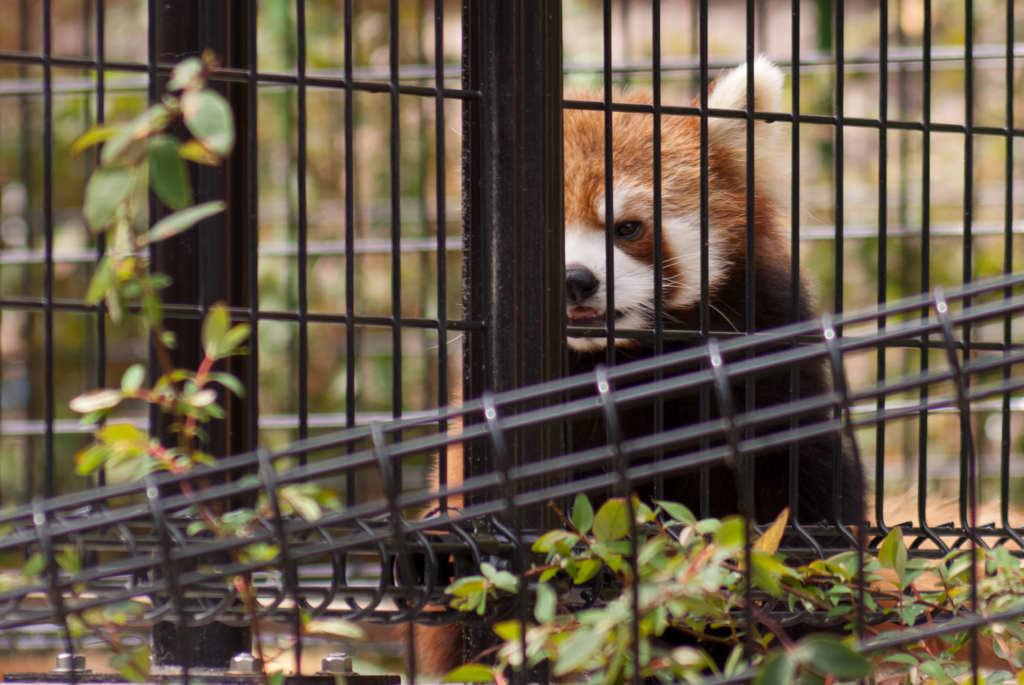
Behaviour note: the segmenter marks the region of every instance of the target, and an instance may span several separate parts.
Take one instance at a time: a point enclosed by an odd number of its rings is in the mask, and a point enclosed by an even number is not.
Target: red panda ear
[[[782,123],[770,124],[761,120],[755,122],[754,141],[756,190],[774,197],[784,206],[789,189],[787,181],[789,166],[781,139],[789,127]],[[781,111],[784,73],[764,56],[759,56],[753,64],[754,110],[760,112]],[[719,76],[712,85],[708,100],[709,109],[747,110],[747,68],[744,64]],[[708,117],[708,141],[712,147],[744,160],[746,156],[747,122],[741,118]]]
[[[781,70],[761,55],[754,61],[754,111],[780,111],[784,77]],[[711,109],[747,110],[747,67],[743,65],[727,72],[716,79],[709,94],[708,104]],[[709,121],[709,138],[712,145],[744,152],[746,145],[746,121],[742,119],[711,117]],[[755,128],[755,146],[762,142],[761,137],[771,136],[770,126],[759,121]]]

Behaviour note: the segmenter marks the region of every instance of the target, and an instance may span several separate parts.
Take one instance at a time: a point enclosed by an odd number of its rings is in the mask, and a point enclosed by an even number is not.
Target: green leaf
[[[86,184],[83,212],[87,226],[94,232],[99,232],[113,223],[117,208],[127,199],[133,188],[135,176],[134,169],[124,166],[97,169]]]
[[[919,664],[918,668],[920,672],[934,679],[940,683],[950,683],[954,682],[946,673],[941,663],[937,661],[926,661]]]
[[[457,668],[446,675],[442,682],[457,682],[486,683],[495,682],[495,675],[490,669],[481,664],[467,664]]]
[[[916,666],[919,662],[917,658],[909,654],[903,653],[895,653],[885,656],[884,661],[888,661]]]
[[[539,583],[545,583],[555,577],[560,569],[556,568],[551,568],[542,572],[539,578]]]
[[[148,670],[150,653],[148,645],[144,644],[132,650],[115,654],[109,661],[111,667],[115,668],[121,675],[131,682],[146,682],[150,680]]]
[[[318,520],[321,516],[321,510],[319,504],[311,497],[291,490],[286,486],[280,490],[281,497],[290,503],[297,514],[307,521],[313,522]]]
[[[77,551],[73,546],[65,549],[56,556],[56,560],[59,566],[70,573],[76,573],[81,570],[81,558]]]
[[[162,104],[156,104],[149,108],[126,125],[124,125],[118,133],[110,137],[101,154],[101,163],[105,166],[109,165],[121,155],[132,142],[143,139],[155,131],[163,130],[169,121],[169,113],[166,106]]]
[[[208,375],[209,380],[220,384],[240,398],[245,397],[245,388],[238,378],[230,374],[218,372],[213,372]]]
[[[202,339],[205,355],[210,358],[215,359],[219,357],[219,353],[223,350],[223,343],[225,335],[228,329],[229,321],[228,313],[222,303],[217,303],[209,311],[203,324],[202,331]]]
[[[566,640],[559,645],[559,656],[553,668],[554,675],[562,676],[572,672],[584,666],[597,652],[605,641],[605,635],[589,627],[579,627]]]
[[[576,574],[574,580],[575,585],[581,584],[591,579],[600,571],[603,566],[603,562],[598,559],[585,559],[577,562],[576,567]]]
[[[544,623],[553,619],[555,614],[557,603],[557,597],[553,588],[545,582],[542,582],[537,585],[536,596],[536,603],[534,611],[534,616],[539,623]]]
[[[221,157],[211,152],[195,139],[191,139],[179,145],[177,151],[178,155],[184,160],[208,166],[218,166],[222,161]]]
[[[456,580],[446,588],[445,593],[453,595],[457,597],[463,597],[486,588],[485,579],[479,576],[468,576]]]
[[[199,87],[202,87],[203,82],[200,78],[203,68],[202,61],[197,57],[191,57],[183,60],[176,65],[171,72],[171,76],[166,86],[166,90],[170,92]]]
[[[532,551],[544,553],[548,552],[559,542],[564,542],[566,546],[570,548],[577,543],[580,537],[563,529],[555,529],[543,534],[531,547]]]
[[[190,523],[189,524],[186,529],[186,536],[193,536],[199,533],[208,529],[207,523],[203,520],[197,520]]]
[[[808,649],[810,655],[809,662],[811,667],[816,671],[824,675],[832,675],[839,680],[853,680],[865,677],[870,673],[871,669],[869,660],[840,642],[837,637],[820,635],[800,643]]]
[[[512,574],[506,571],[498,571],[491,580],[492,584],[499,589],[509,593],[514,593],[518,591],[518,579]]]
[[[604,503],[598,511],[593,521],[593,533],[598,542],[614,541],[625,537],[629,530],[629,515],[626,501],[620,498],[614,498]]]
[[[109,139],[118,133],[123,128],[123,124],[95,124],[79,135],[72,143],[70,147],[70,152],[72,156],[76,156],[86,149],[92,146],[103,142]]]
[[[73,411],[84,414],[100,410],[109,409],[118,405],[124,398],[121,390],[113,389],[97,389],[83,394],[76,397],[69,402],[69,408]]]
[[[137,242],[140,247],[154,242],[158,242],[186,231],[201,221],[222,212],[226,208],[226,203],[222,201],[211,201],[181,210],[165,217],[159,221],[146,233],[139,237]]]
[[[903,541],[903,533],[901,527],[894,527],[886,537],[881,545],[878,556],[879,561],[884,567],[894,569],[902,585],[906,572],[908,553]]]
[[[729,517],[722,520],[722,525],[715,533],[715,541],[720,545],[726,547],[742,547],[744,543],[745,531],[746,523],[744,519],[739,517]]]
[[[752,581],[754,586],[759,588],[776,597],[781,597],[783,593],[781,588],[782,564],[774,558],[759,550],[753,550],[751,556]]]
[[[594,512],[591,503],[585,493],[577,493],[572,511],[572,520],[574,525],[581,535],[585,535],[589,532],[594,520]]]
[[[237,349],[249,336],[251,329],[249,324],[243,323],[235,326],[228,330],[224,338],[224,348],[223,355],[235,353]]]
[[[46,563],[45,558],[40,552],[36,552],[27,560],[22,570],[21,575],[27,579],[34,579],[38,577],[45,567]]]
[[[178,153],[178,141],[169,135],[158,135],[149,140],[149,180],[154,191],[164,204],[175,210],[183,209],[192,204],[192,193],[187,170],[183,161]]]
[[[145,366],[139,362],[129,367],[122,376],[121,387],[123,392],[127,394],[132,394],[139,390],[145,378],[146,370]]]
[[[108,291],[115,283],[115,274],[111,264],[111,258],[105,255],[98,264],[90,282],[85,299],[86,304],[94,304],[104,299]]]
[[[778,651],[769,655],[753,681],[753,685],[790,685],[794,682],[797,664],[786,651]]]
[[[148,328],[154,328],[159,326],[163,320],[163,307],[159,297],[148,292],[142,299],[142,310],[145,323]]]
[[[102,468],[110,454],[111,450],[108,446],[98,443],[94,443],[79,451],[74,457],[74,461],[76,465],[75,470],[76,474],[85,476],[89,475]]]
[[[696,522],[696,518],[688,508],[681,504],[665,501],[655,501],[654,503],[662,509],[668,516],[674,520],[687,525],[691,525]]]
[[[109,445],[114,443],[127,441],[130,442],[144,442],[148,441],[148,433],[140,430],[128,423],[108,423],[98,430],[96,434],[101,441]]]
[[[520,622],[516,620],[511,620],[495,623],[492,627],[493,632],[507,642],[517,641],[520,640],[522,632]]]
[[[212,152],[223,157],[231,152],[235,139],[235,131],[233,118],[229,103],[219,94],[210,90],[186,92],[181,99],[181,107],[185,123],[195,138],[205,147]]]
[[[317,633],[356,640],[364,640],[366,637],[365,631],[356,623],[342,619],[321,619],[308,622],[305,626],[306,633]]]

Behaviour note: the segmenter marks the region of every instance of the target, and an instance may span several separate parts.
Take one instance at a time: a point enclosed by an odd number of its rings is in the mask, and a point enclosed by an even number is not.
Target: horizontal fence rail
[[[581,491],[601,493],[617,482],[616,451],[628,460],[625,475],[635,484],[742,455],[751,455],[810,437],[836,435],[903,417],[950,410],[967,411],[972,403],[1017,396],[1024,388],[1024,343],[986,346],[992,353],[976,352],[976,343],[953,337],[959,327],[1024,323],[1024,273],[974,283],[960,289],[891,302],[882,307],[794,325],[483,398],[445,409],[430,417],[383,422],[305,440],[279,452],[259,451],[227,458],[187,474],[153,473],[143,481],[112,485],[35,502],[0,513],[0,551],[21,550],[42,556],[42,575],[27,580],[9,572],[0,578],[0,631],[49,622],[66,624],[71,615],[131,599],[144,607],[133,620],[139,626],[167,620],[199,625],[215,621],[244,626],[252,621],[228,580],[252,572],[259,599],[258,620],[289,621],[299,605],[311,615],[388,622],[413,620],[437,624],[470,617],[442,608],[449,571],[439,568],[452,558],[462,574],[477,572],[483,560],[508,565],[520,544],[529,544],[542,531],[514,529],[506,510],[563,501]],[[508,434],[604,412],[597,396],[571,397],[606,379],[612,412],[704,388],[722,395],[713,368],[693,370],[693,363],[708,359],[714,347],[725,360],[723,377],[733,381],[815,360],[830,365],[835,384],[824,394],[691,425],[575,453],[549,454],[438,489],[400,492],[388,476],[382,496],[308,520],[295,516],[265,515],[251,536],[218,538],[188,530],[197,519],[196,505],[263,496],[273,502],[279,487],[304,483],[328,484],[369,469],[390,475],[401,462],[481,440],[496,449]],[[1021,542],[1023,530],[998,521],[870,525],[865,540],[874,549],[891,525],[903,525],[913,554],[933,557],[972,540],[985,547]],[[843,360],[896,341],[943,351],[952,362],[862,388],[846,387]],[[790,531],[807,539],[789,552],[821,553],[814,536],[834,537],[835,530],[824,520]],[[467,426],[395,442],[394,436],[441,420]],[[486,493],[490,499],[437,514],[437,499]],[[67,549],[96,562],[70,573],[57,563]],[[918,401],[879,405],[877,401],[929,389]],[[594,475],[569,482],[554,475],[590,467]],[[750,439],[746,429],[768,424],[781,428]],[[821,408],[829,409],[828,420],[799,423],[801,415],[821,416]],[[886,328],[864,331],[883,314],[889,319]],[[971,451],[964,465],[973,475],[978,467]],[[259,559],[251,551],[259,545],[271,550]],[[366,574],[368,557],[381,572]],[[779,608],[779,619],[795,619],[793,613]],[[657,461],[639,459],[655,453],[662,455]],[[494,420],[477,422],[487,411]],[[887,620],[883,611],[870,620]]]

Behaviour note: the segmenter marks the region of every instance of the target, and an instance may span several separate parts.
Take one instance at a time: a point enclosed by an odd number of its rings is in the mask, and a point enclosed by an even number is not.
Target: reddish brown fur
[[[640,191],[623,206],[615,208],[616,221],[642,221],[644,232],[634,240],[617,241],[616,246],[641,263],[654,264],[653,230],[650,224],[653,211],[654,115],[616,112],[612,116],[613,185],[629,184]],[[564,116],[565,223],[602,233],[606,227],[598,210],[598,203],[605,193],[604,111],[566,109]],[[721,246],[722,258],[734,265],[745,261],[747,214],[745,153],[711,143],[707,167],[709,224],[712,228],[711,240]],[[664,217],[699,216],[701,199],[700,118],[693,116],[662,115],[661,120],[662,213]],[[416,626],[415,635],[420,669],[438,676],[462,663],[461,627],[458,623],[438,628]],[[788,261],[788,239],[781,226],[782,211],[773,198],[760,192],[755,195],[756,262],[777,269],[780,258]],[[672,260],[680,251],[663,237],[661,249],[666,282],[678,282],[688,267]],[[452,484],[462,482],[462,446],[454,445],[448,449],[447,481]],[[632,91],[615,98],[618,103],[651,104],[650,94]],[[593,91],[566,92],[566,100],[601,101],[602,95]],[[449,516],[457,516],[463,500],[459,495],[448,497]],[[665,291],[666,306],[673,296],[671,285]],[[437,473],[432,473],[432,485],[437,488]],[[457,425],[449,430],[460,431]]]
[[[566,109],[564,119],[564,159],[566,184],[565,205],[565,223],[584,225],[595,231],[604,232],[604,224],[594,208],[605,193],[604,111]],[[695,116],[663,115],[661,119],[662,148],[662,210],[664,216],[699,214],[701,193],[700,118]],[[711,143],[707,167],[709,224],[720,228],[712,239],[723,241],[725,255],[738,261],[744,259],[746,240],[746,156],[744,152],[721,148]],[[654,115],[645,113],[614,112],[612,116],[613,183],[631,185],[643,189],[654,188],[653,155]],[[788,238],[781,228],[781,213],[772,199],[762,194],[755,194],[755,235],[756,259],[759,264],[787,257]],[[616,98],[616,102],[652,105],[651,95],[645,92],[629,92]],[[601,94],[591,91],[573,91],[566,94],[566,100],[600,101]],[[630,207],[615,210],[619,220],[630,220]],[[637,208],[637,218],[651,214],[649,207]],[[653,254],[649,236],[648,244],[637,256]],[[663,238],[663,251],[672,249]],[[653,264],[652,255],[643,260]]]

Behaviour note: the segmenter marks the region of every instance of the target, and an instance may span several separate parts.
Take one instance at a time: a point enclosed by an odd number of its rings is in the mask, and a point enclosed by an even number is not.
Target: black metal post
[[[486,390],[501,391],[559,378],[563,373],[565,334],[563,284],[563,233],[561,4],[559,0],[466,0],[463,5],[463,87],[480,92],[480,100],[465,103],[463,142],[464,216],[464,309],[469,319],[486,322],[485,332],[467,334],[464,350],[464,398],[478,398]],[[563,449],[563,432],[555,425],[532,433],[508,433],[507,455],[513,465],[538,460]],[[467,444],[464,453],[464,473],[468,476],[494,471],[488,444]],[[556,526],[546,507],[521,510],[523,520],[506,522],[521,527]],[[474,657],[493,637],[487,629],[473,630],[464,630],[464,655]]]
[[[234,112],[238,145],[223,167],[190,165],[195,202],[226,199],[227,212],[204,221],[186,233],[153,247],[153,269],[171,276],[174,283],[164,291],[165,304],[194,306],[194,315],[176,318],[168,315],[165,327],[175,333],[178,342],[173,354],[176,367],[195,370],[202,360],[201,323],[209,307],[220,300],[234,307],[251,307],[249,292],[250,253],[255,249],[251,239],[250,166],[249,126],[254,125],[248,89],[254,81],[247,83],[218,83],[213,85],[227,98]],[[160,100],[168,77],[158,65],[173,63],[211,48],[226,68],[255,69],[250,62],[249,3],[211,3],[204,0],[150,0],[150,100]],[[225,668],[234,654],[251,649],[251,630],[214,623],[189,630],[188,650],[182,650],[174,624],[163,622],[153,627],[153,664],[155,668],[194,667]],[[222,395],[220,400],[227,413],[225,420],[212,422],[204,449],[217,457],[253,450],[251,422],[255,413],[247,412],[237,398]],[[249,377],[246,357],[235,357],[218,369],[232,373],[245,382]],[[154,435],[166,435],[170,417],[154,411],[152,417]],[[154,195],[150,195],[151,221],[155,221],[170,212]]]

